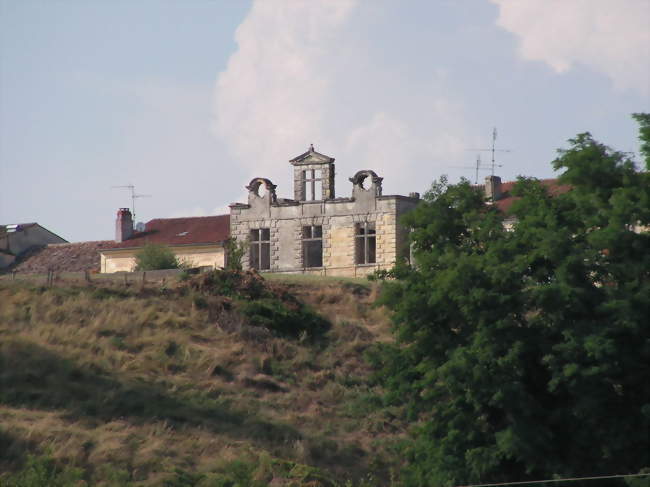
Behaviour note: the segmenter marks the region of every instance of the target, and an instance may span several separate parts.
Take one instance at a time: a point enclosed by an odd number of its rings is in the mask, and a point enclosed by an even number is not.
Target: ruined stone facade
[[[256,268],[262,271],[347,276],[363,276],[378,269],[389,269],[400,258],[408,256],[407,230],[398,225],[399,217],[417,206],[418,196],[382,195],[382,178],[370,170],[359,171],[349,179],[352,184],[352,197],[335,197],[334,175],[335,171],[334,159],[316,152],[312,146],[308,151],[290,161],[294,172],[294,199],[277,198],[275,185],[266,178],[254,178],[248,186],[248,203],[234,203],[230,205],[230,236],[248,243],[248,250],[243,259],[244,269]]]

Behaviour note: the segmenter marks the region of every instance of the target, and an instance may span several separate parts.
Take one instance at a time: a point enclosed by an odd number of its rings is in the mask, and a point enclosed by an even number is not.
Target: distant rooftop
[[[149,244],[159,244],[175,246],[183,245],[213,244],[222,242],[228,239],[230,235],[230,215],[159,219],[155,219],[147,222],[143,231],[135,231],[132,237],[120,243],[112,242],[105,250],[118,249],[137,248]]]
[[[30,250],[21,256],[9,269],[24,273],[47,273],[49,269],[60,272],[100,271],[100,250],[111,245],[113,241],[93,241],[90,242],[50,244],[46,246]]]

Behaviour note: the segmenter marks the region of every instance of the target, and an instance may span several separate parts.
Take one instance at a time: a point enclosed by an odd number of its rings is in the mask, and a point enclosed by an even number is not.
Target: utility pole
[[[136,198],[150,197],[153,195],[141,194],[136,194],[135,190],[135,186],[132,184],[127,184],[129,185],[112,186],[112,188],[122,188],[129,189],[131,194],[132,204],[132,218],[134,222],[136,221],[135,202]]]

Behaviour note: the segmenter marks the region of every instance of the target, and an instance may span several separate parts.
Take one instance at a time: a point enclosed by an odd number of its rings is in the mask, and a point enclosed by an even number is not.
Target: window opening
[[[303,170],[303,193],[306,201],[310,201],[322,199],[322,187],[323,183],[322,178],[322,173],[320,169]]]
[[[302,231],[304,267],[323,267],[322,248],[323,250],[322,226],[310,225],[312,226],[303,226]]]
[[[372,264],[376,263],[376,237],[375,222],[357,223],[355,234],[356,260],[356,264]]]
[[[270,269],[270,228],[261,228],[259,229],[250,229],[250,267],[261,270],[266,270]]]

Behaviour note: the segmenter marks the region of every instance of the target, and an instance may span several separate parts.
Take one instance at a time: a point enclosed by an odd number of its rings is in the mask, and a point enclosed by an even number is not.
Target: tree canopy
[[[422,203],[402,222],[412,228],[414,266],[399,265],[393,270],[396,279],[384,282],[382,302],[393,309],[397,346],[383,346],[372,355],[387,390],[386,402],[404,404],[411,419],[417,420],[412,439],[404,445],[409,465],[404,477],[407,485],[427,486],[543,479],[555,476],[589,476],[636,472],[649,465],[650,388],[648,318],[650,314],[650,187],[648,173],[638,171],[626,154],[612,150],[585,133],[569,141],[569,148],[561,151],[552,166],[561,173],[558,182],[572,186],[565,194],[552,195],[535,179],[520,178],[512,193],[519,197],[508,215],[517,219],[510,231],[503,228],[504,215],[486,202],[481,191],[466,181],[450,186],[444,178],[434,184]],[[650,157],[648,143],[641,149]]]

